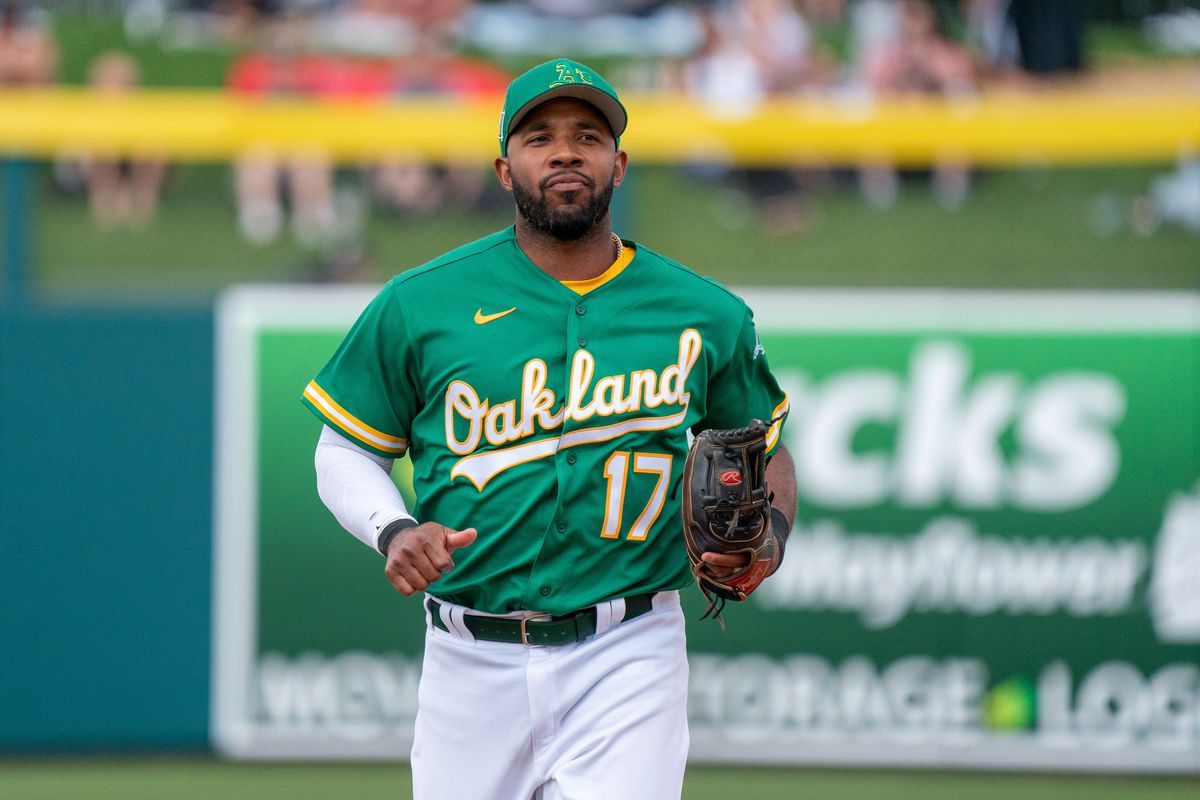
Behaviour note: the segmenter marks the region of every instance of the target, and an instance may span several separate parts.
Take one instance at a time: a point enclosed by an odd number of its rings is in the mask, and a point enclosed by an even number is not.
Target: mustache
[[[583,174],[572,170],[563,170],[550,175],[543,179],[539,183],[539,189],[545,191],[549,186],[550,182],[561,177],[570,176],[579,180],[585,184],[590,189],[595,189],[595,184],[594,180]]]

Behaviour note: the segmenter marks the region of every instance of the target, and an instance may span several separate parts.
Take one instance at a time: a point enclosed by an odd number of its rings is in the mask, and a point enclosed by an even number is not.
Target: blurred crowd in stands
[[[998,84],[1021,90],[1086,69],[1084,34],[1089,4],[1083,0],[541,0],[482,2],[463,0],[91,0],[82,6],[108,6],[123,14],[130,38],[157,38],[165,48],[233,47],[239,53],[223,80],[228,91],[243,96],[496,96],[519,69],[559,53],[599,62],[618,86],[628,89],[682,92],[726,115],[750,115],[768,98],[845,95],[862,98],[913,95],[964,96]],[[240,233],[250,242],[268,244],[289,231],[296,240],[314,248],[345,231],[336,166],[321,152],[287,157],[265,150],[245,153],[233,167]],[[810,193],[833,182],[852,182],[871,206],[885,210],[896,201],[904,176],[883,158],[849,169],[797,168],[753,169],[701,163],[688,168],[697,178],[716,182],[714,196],[743,212],[721,214],[732,222],[758,214],[769,231],[786,233],[804,229]],[[399,214],[420,215],[487,202],[489,173],[477,164],[430,164],[401,155],[354,171],[359,194]],[[61,181],[88,194],[97,224],[142,226],[152,215],[167,167],[153,156],[115,161],[79,154],[60,164]],[[48,9],[71,5],[0,0],[0,85],[41,85],[55,80],[58,58]],[[972,178],[971,165],[947,159],[924,172],[940,205],[952,211],[968,200]],[[127,54],[108,51],[94,60],[87,78],[96,91],[125,92],[139,84],[139,65]]]

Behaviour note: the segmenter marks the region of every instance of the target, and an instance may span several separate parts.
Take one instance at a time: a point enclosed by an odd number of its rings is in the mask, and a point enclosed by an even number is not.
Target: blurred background
[[[1196,161],[1181,130],[1155,131],[1153,121],[1125,115],[1113,132],[1103,106],[1133,99],[1190,102],[1196,91],[1197,11],[1186,3],[1144,0],[879,2],[838,0],[677,3],[648,0],[501,3],[371,0],[172,2],[167,0],[20,2],[5,3],[0,86],[81,90],[35,111],[8,96],[7,145],[37,148],[32,164],[6,167],[7,203],[26,202],[25,216],[6,225],[8,276],[18,270],[30,295],[45,298],[202,304],[231,281],[381,280],[458,242],[508,223],[511,209],[490,175],[491,141],[478,126],[454,138],[475,148],[455,154],[435,125],[470,125],[431,116],[388,117],[378,108],[399,103],[491,109],[510,77],[554,53],[570,52],[608,74],[636,106],[683,99],[706,124],[631,127],[635,174],[618,207],[618,230],[730,284],[1196,288],[1195,236],[1200,227]],[[1025,120],[1005,120],[995,139],[1046,137],[1042,99],[1068,93],[1082,116],[1061,148],[987,142],[988,118],[962,130],[968,141],[950,142],[901,112],[866,130],[849,124],[890,99],[919,110],[928,101],[1032,103]],[[231,109],[279,101],[345,113],[324,126],[305,116],[278,122],[284,141],[267,142]],[[757,129],[755,141],[702,146],[717,121]],[[779,103],[846,120],[846,127],[790,125]],[[129,119],[123,128],[98,116],[100,102]],[[88,124],[71,124],[66,116],[87,98]],[[152,88],[159,105],[118,105]],[[931,142],[906,152],[900,137]]]
[[[880,749],[771,758],[811,764],[753,772],[698,766],[685,796],[703,798],[761,779],[761,797],[959,797],[965,795],[1188,797],[1200,790],[1200,626],[1149,634],[1154,540],[1173,518],[1182,582],[1200,583],[1200,499],[1187,506],[1200,470],[1200,3],[1171,0],[510,0],[0,0],[0,397],[0,676],[0,797],[261,796],[408,796],[397,765],[237,766],[213,756],[219,634],[214,635],[214,510],[222,469],[215,455],[219,301],[235,284],[307,285],[317,298],[372,284],[513,222],[511,202],[492,177],[496,120],[507,81],[542,60],[565,54],[603,71],[630,106],[631,175],[614,200],[614,230],[732,286],[784,298],[774,338],[797,394],[850,368],[882,367],[916,375],[929,338],[911,333],[862,357],[855,331],[824,345],[800,317],[872,298],[869,308],[930,308],[928,289],[942,294],[931,320],[996,298],[1020,345],[1005,351],[1002,324],[980,340],[933,321],[937,342],[955,341],[985,369],[1020,371],[1027,382],[1075,372],[1118,375],[1126,416],[1111,419],[1126,467],[1073,515],[1022,517],[952,493],[928,501],[862,502],[876,516],[839,518],[849,529],[913,537],[937,514],[956,514],[1028,539],[1141,543],[1128,601],[1088,613],[1089,643],[1064,656],[1048,644],[1076,624],[1068,608],[1051,627],[1005,628],[1019,610],[953,608],[886,641],[841,598],[769,596],[760,611],[763,638],[793,624],[771,657],[820,650],[797,643],[829,632],[839,643],[822,656],[835,669],[863,653],[879,671],[914,648],[940,658],[976,652],[982,616],[993,648],[1018,629],[1046,659],[985,679],[987,729],[1038,734],[1034,683],[1049,691],[1058,657],[1069,665],[1068,705],[1086,698],[1077,684],[1106,664],[1108,643],[1149,638],[1125,655],[1144,694],[1093,697],[1138,732],[1107,742],[1125,771],[1191,773],[1186,777],[1060,778],[1017,774],[838,772],[833,764],[955,766],[935,736],[925,757],[895,760]],[[315,428],[264,423],[245,461],[270,502],[269,473],[303,467],[273,502],[320,516],[303,473]],[[1059,294],[1032,310],[1016,291],[1102,293],[1103,326],[1128,333],[1119,344],[1095,333],[1048,355],[1037,344]],[[300,414],[293,396],[336,341],[339,322],[326,322],[306,352],[254,384],[267,414]],[[295,564],[265,560],[245,609],[259,623],[292,601],[254,594]],[[801,517],[852,507],[817,477],[801,488]],[[753,636],[718,643],[707,630],[694,637],[701,651],[753,651]],[[272,352],[272,335],[308,324],[276,317],[253,352]],[[280,635],[271,652],[306,653],[303,628]],[[1138,755],[1155,730],[1169,732],[1164,758]],[[819,430],[798,405],[790,445]],[[1015,461],[1022,434],[1014,421],[997,446]],[[1105,769],[1103,756],[1074,754],[1072,770]],[[847,448],[868,450],[881,433],[873,428]],[[275,537],[258,507],[254,536]],[[316,536],[341,536],[323,515]],[[823,366],[802,374],[808,347]],[[1200,618],[1200,597],[1180,613]],[[975,766],[1006,766],[1003,754]]]

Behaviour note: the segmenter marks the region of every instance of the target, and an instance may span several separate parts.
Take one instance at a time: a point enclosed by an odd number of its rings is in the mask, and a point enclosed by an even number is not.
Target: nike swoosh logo
[[[482,325],[500,318],[518,310],[514,307],[507,310],[492,314],[484,315],[481,308],[477,309],[474,316],[475,324]]]

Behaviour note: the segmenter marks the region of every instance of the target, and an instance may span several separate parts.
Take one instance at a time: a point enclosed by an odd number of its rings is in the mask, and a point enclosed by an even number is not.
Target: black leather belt
[[[594,606],[562,616],[538,615],[525,618],[509,618],[464,614],[463,620],[466,627],[476,639],[488,641],[531,645],[561,645],[582,641],[596,632],[597,612]],[[633,619],[651,610],[653,593],[625,597],[625,613],[622,621]],[[431,597],[428,602],[433,623],[439,630],[450,631],[439,614],[441,604]]]

